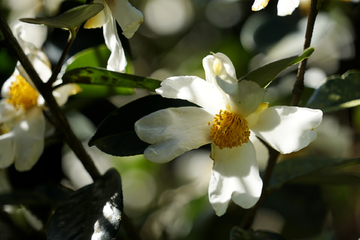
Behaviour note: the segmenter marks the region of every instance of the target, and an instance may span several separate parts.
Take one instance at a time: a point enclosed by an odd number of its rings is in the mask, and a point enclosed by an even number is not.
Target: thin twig
[[[294,106],[298,106],[301,95],[304,89],[304,77],[307,61],[307,59],[304,59],[299,65],[298,70],[297,79],[294,85],[294,87],[292,92],[292,96],[291,105]],[[320,0],[312,0],[311,2],[306,31],[305,35],[304,50],[310,47],[311,41],[312,36],[315,23],[315,20],[318,13],[318,8],[319,6],[318,1],[322,1]]]
[[[6,40],[7,45],[9,49],[19,60],[33,82],[37,89],[44,98],[49,109],[52,115],[57,128],[59,129],[70,148],[71,148],[87,170],[94,181],[102,176],[101,175],[95,165],[93,161],[90,157],[86,152],[81,143],[76,137],[71,128],[67,120],[63,114],[62,114],[61,110],[52,94],[52,89],[42,81],[32,65],[15,38],[12,33],[8,25],[6,20],[0,10],[0,28]]]
[[[242,229],[248,229],[250,228],[256,213],[259,208],[267,197],[269,193],[267,192],[267,188],[269,184],[271,176],[276,164],[277,160],[278,157],[280,153],[267,144],[267,143],[260,139],[260,141],[264,144],[265,144],[268,149],[269,153],[269,158],[266,169],[264,173],[262,178],[263,184],[261,195],[258,201],[253,208],[252,208],[247,212],[240,225]]]
[[[46,84],[52,86],[53,84],[56,80],[58,75],[61,70],[63,64],[70,49],[70,48],[76,37],[76,32],[78,31],[75,31],[75,34],[70,31],[69,31],[70,33],[69,38],[65,47],[59,60],[55,66],[52,72],[52,74],[50,78]]]

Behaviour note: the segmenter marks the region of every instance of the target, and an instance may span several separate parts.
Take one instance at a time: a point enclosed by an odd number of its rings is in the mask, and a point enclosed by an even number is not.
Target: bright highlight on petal
[[[225,110],[220,110],[219,114],[216,115],[213,121],[208,123],[210,126],[211,122],[213,124],[211,128],[210,136],[215,144],[221,149],[226,148],[230,148],[240,146],[244,143],[247,143],[249,140],[250,132],[246,120],[241,118],[235,114]]]
[[[13,105],[17,108],[22,108],[26,110],[36,105],[39,94],[37,92],[21,75],[17,75],[15,80],[11,85],[9,93],[9,98],[7,99],[7,103],[9,103]]]
[[[252,10],[254,11],[258,11],[264,8],[268,5],[269,0],[255,0],[254,4],[252,6]]]

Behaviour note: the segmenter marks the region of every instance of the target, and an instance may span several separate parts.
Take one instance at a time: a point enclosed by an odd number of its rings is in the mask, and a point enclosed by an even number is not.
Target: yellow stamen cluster
[[[15,80],[12,84],[10,88],[9,97],[6,102],[12,104],[17,108],[22,108],[26,110],[37,104],[38,94],[38,93],[21,75],[17,75]]]
[[[208,123],[210,126],[211,122],[213,124],[211,128],[210,135],[214,142],[220,149],[227,148],[237,147],[242,145],[242,143],[246,143],[249,141],[250,131],[246,120],[241,118],[237,115],[228,111],[224,110],[220,110],[219,114],[216,114],[213,121]]]

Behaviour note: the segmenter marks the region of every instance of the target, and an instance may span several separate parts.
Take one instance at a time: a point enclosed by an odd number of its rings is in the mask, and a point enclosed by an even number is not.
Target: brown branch
[[[291,105],[293,106],[297,106],[299,105],[299,101],[304,89],[304,77],[307,61],[307,59],[304,59],[299,65],[298,69],[297,78],[292,93]],[[319,1],[322,1],[320,0],[312,0],[309,13],[308,18],[307,26],[305,36],[304,46],[303,48],[304,50],[310,47],[311,41],[312,36],[315,23],[315,20],[318,13]]]

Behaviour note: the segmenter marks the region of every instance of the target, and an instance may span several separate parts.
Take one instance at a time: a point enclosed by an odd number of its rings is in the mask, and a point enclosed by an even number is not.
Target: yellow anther
[[[6,102],[12,104],[17,108],[22,108],[26,110],[37,104],[38,94],[38,93],[21,75],[17,75],[15,80],[12,84],[10,88],[9,97]]]
[[[246,120],[241,118],[237,115],[228,111],[224,110],[220,110],[219,114],[216,114],[213,121],[208,123],[209,125],[212,123],[211,131],[210,132],[210,136],[215,144],[221,149],[226,148],[230,148],[240,146],[244,143],[246,143],[249,141],[250,131]]]

